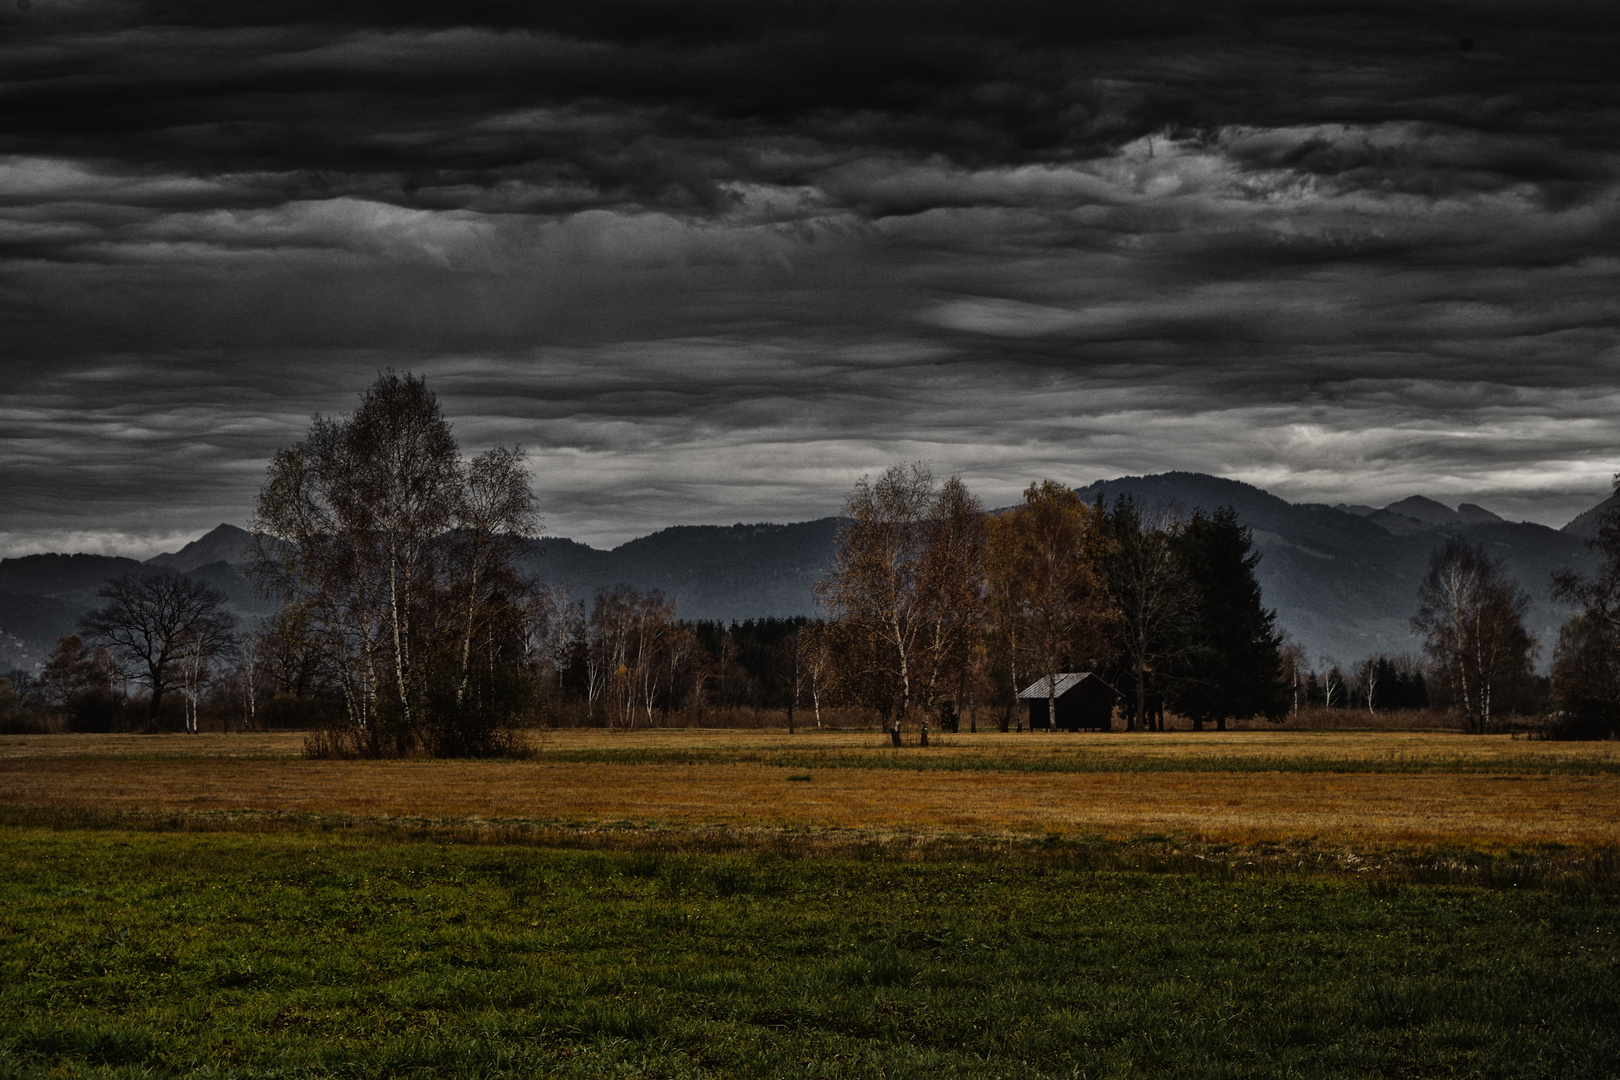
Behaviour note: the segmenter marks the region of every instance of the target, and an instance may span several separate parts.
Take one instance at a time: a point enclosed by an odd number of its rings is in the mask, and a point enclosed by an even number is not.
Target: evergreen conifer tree
[[[1198,729],[1211,720],[1223,731],[1229,719],[1257,716],[1279,719],[1288,711],[1287,689],[1281,681],[1280,636],[1275,625],[1275,613],[1263,607],[1260,587],[1253,573],[1261,555],[1253,551],[1250,530],[1238,523],[1235,511],[1228,506],[1210,515],[1198,511],[1173,538],[1187,575],[1197,588],[1192,624],[1192,647],[1186,651],[1170,691],[1172,709],[1192,719]]]

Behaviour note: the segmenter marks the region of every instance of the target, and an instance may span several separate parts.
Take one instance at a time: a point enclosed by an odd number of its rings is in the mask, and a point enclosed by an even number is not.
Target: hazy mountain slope
[[[837,528],[836,517],[801,523],[671,527],[604,552],[570,540],[546,538],[533,542],[528,566],[548,582],[563,586],[589,606],[597,591],[623,583],[642,591],[656,588],[676,601],[679,616],[689,619],[739,620],[757,617],[813,614],[812,588],[832,556]]]
[[[1171,505],[1185,511],[1232,506],[1251,531],[1262,557],[1256,572],[1267,604],[1277,609],[1279,625],[1301,644],[1313,661],[1324,654],[1347,663],[1374,652],[1416,651],[1421,644],[1410,632],[1409,621],[1416,608],[1416,594],[1433,550],[1452,535],[1483,544],[1492,555],[1499,557],[1531,597],[1530,628],[1544,644],[1543,666],[1571,609],[1551,602],[1550,574],[1565,566],[1589,572],[1597,559],[1578,537],[1532,523],[1469,523],[1443,505],[1413,498],[1365,516],[1318,504],[1292,504],[1241,482],[1185,472],[1143,477],[1129,477],[1092,485],[1079,493],[1090,501],[1102,493],[1110,505],[1119,494],[1133,494],[1147,506]],[[1436,526],[1396,511],[1400,507],[1453,523]]]
[[[1581,514],[1562,527],[1561,531],[1583,541],[1591,541],[1597,539],[1600,520],[1602,516],[1620,504],[1620,495],[1612,495],[1591,509]]]
[[[177,552],[161,554],[145,561],[150,565],[164,567],[184,572],[218,562],[234,565],[246,563],[252,534],[236,526],[222,523],[200,538],[187,544]]]
[[[67,555],[50,553],[0,560],[0,672],[15,667],[29,668],[43,660],[59,637],[72,633],[79,614],[95,606],[95,592],[110,579],[143,570],[142,564],[132,559],[88,554]]]
[[[140,562],[127,558],[87,554],[61,554],[49,553],[0,560],[0,590],[11,593],[66,597],[92,595],[105,581],[127,573],[138,573],[144,568]]]
[[[0,592],[0,672],[16,666],[27,666],[60,637],[73,633],[79,615],[93,605],[84,602],[28,593]]]
[[[1506,520],[1491,511],[1472,503],[1461,503],[1456,511],[1460,524],[1506,524]]]
[[[1458,512],[1434,500],[1415,495],[1385,506],[1385,511],[1403,516],[1431,526],[1442,526],[1459,524],[1460,520]]]
[[[179,568],[119,557],[84,554],[44,554],[0,560],[0,671],[16,666],[29,667],[45,659],[59,637],[75,632],[78,617],[100,603],[95,592],[108,582],[124,575],[140,575],[158,569],[178,569],[224,594],[228,608],[246,627],[274,611],[277,605],[258,596],[240,568],[221,561]],[[208,551],[199,540],[181,551]],[[222,526],[208,535],[214,536],[224,529],[247,535],[231,526]]]

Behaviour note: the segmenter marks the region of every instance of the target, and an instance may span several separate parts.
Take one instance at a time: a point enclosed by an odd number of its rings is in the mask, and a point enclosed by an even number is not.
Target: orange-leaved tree
[[[992,640],[1007,652],[1004,661],[1015,685],[1032,674],[1047,680],[1049,726],[1055,723],[1056,676],[1072,668],[1094,669],[1101,665],[1108,647],[1108,629],[1116,616],[1102,570],[1114,544],[1102,509],[1084,503],[1073,490],[1051,479],[1029,485],[1023,503],[990,520],[987,562],[990,612],[995,625]]]
[[[956,669],[968,662],[982,624],[984,521],[982,506],[956,477],[936,488],[932,473],[921,464],[889,467],[876,481],[863,477],[848,496],[834,561],[815,595],[838,625],[845,684],[871,686],[882,699],[869,702],[885,709],[896,746],[909,713],[919,705],[926,717],[942,687],[960,684]]]

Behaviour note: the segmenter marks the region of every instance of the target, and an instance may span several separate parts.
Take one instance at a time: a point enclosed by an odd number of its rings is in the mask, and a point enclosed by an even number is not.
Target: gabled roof
[[[1081,682],[1089,678],[1102,682],[1090,672],[1080,672],[1078,673],[1061,673],[1057,675],[1055,693],[1048,693],[1048,679],[1044,676],[1018,694],[1018,699],[1029,700],[1044,700],[1050,697],[1061,697]]]

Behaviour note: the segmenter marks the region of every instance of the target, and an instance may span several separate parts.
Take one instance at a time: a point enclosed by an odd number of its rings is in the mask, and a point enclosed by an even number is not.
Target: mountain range
[[[1452,535],[1477,542],[1502,561],[1531,597],[1529,628],[1543,642],[1542,667],[1548,662],[1558,629],[1572,611],[1550,597],[1550,575],[1560,569],[1595,571],[1598,556],[1589,547],[1602,513],[1617,503],[1612,497],[1559,529],[1504,519],[1473,503],[1452,507],[1417,495],[1384,506],[1293,504],[1245,483],[1201,474],[1177,472],[1096,482],[1077,491],[1087,501],[1131,495],[1150,512],[1179,513],[1230,506],[1251,532],[1261,557],[1256,572],[1266,604],[1276,610],[1280,625],[1314,663],[1325,656],[1346,664],[1373,653],[1416,652],[1419,646],[1408,625],[1432,549]],[[671,527],[605,551],[561,537],[530,540],[524,561],[531,572],[588,603],[598,590],[622,583],[644,591],[656,588],[674,600],[682,618],[726,621],[814,614],[812,590],[833,554],[839,519],[830,517],[800,523]],[[157,566],[186,573],[220,590],[245,625],[273,611],[244,575],[249,533],[225,523],[181,549],[145,560],[82,554],[43,554],[0,560],[0,670],[37,665],[96,601],[95,590],[112,578]]]

